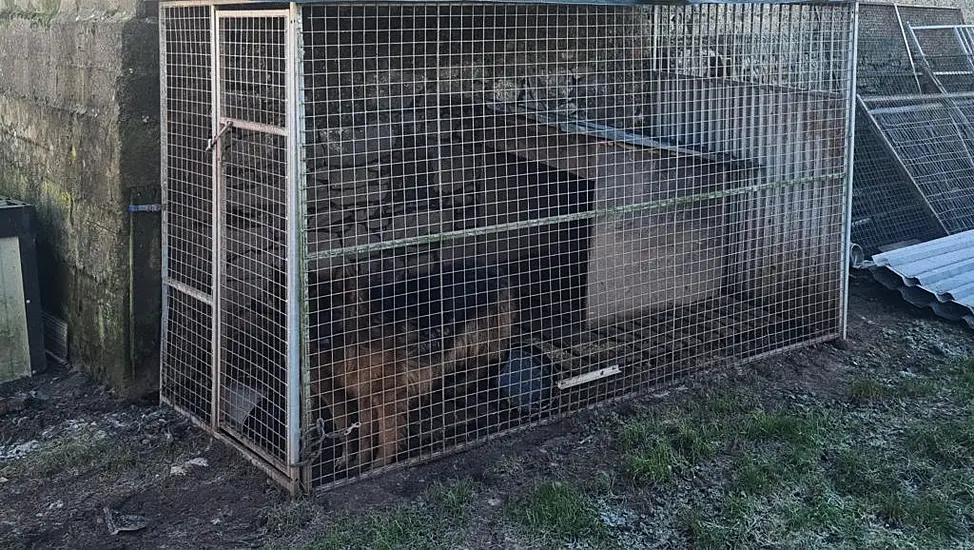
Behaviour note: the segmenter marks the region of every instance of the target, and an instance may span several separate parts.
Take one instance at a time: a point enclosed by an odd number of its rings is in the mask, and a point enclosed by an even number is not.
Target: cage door
[[[288,386],[287,289],[288,181],[288,56],[289,11],[256,10],[252,11],[217,11],[215,91],[216,177],[220,197],[217,214],[218,348],[217,368],[218,390],[218,426],[277,469],[288,471]]]

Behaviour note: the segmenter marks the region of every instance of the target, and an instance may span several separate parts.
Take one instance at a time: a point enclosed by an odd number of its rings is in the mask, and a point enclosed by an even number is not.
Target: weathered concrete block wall
[[[159,270],[158,214],[127,214],[128,203],[158,203],[158,80],[156,3],[143,0],[80,0],[69,5],[55,0],[6,0],[0,10],[0,193],[36,204],[40,223],[38,244],[44,308],[68,320],[70,360],[117,387],[128,387],[133,380],[146,380],[153,371],[158,356]]]

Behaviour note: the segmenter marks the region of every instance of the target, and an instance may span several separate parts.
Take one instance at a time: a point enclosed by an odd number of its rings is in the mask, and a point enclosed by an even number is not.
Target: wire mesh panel
[[[966,95],[863,99],[874,130],[886,140],[888,150],[905,176],[911,181],[945,233],[950,234],[974,228],[974,152],[972,148],[974,132],[970,122],[974,116],[974,97]]]
[[[854,64],[855,5],[584,6],[580,5],[411,5],[310,5],[302,8],[301,113],[305,116],[301,191],[307,202],[304,262],[307,295],[303,459],[308,487],[318,487],[457,449],[503,431],[533,424],[716,364],[726,364],[841,335]]]
[[[974,26],[966,25],[939,25],[917,26],[911,25],[909,28],[916,53],[920,61],[941,92],[945,93],[974,91]]]
[[[857,88],[862,95],[876,95],[913,94],[924,92],[937,92],[936,87],[922,72],[915,47],[910,47],[908,25],[946,25],[963,23],[963,15],[960,9],[942,7],[870,3],[860,5],[858,42],[857,47]]]
[[[219,220],[221,237],[221,270],[220,426],[247,442],[247,446],[281,469],[287,469],[287,429],[286,246],[287,148],[285,55],[287,12],[218,11],[218,91],[220,132],[218,165],[222,212]]]
[[[852,212],[852,242],[861,246],[866,254],[871,256],[888,248],[909,242],[922,242],[944,236],[945,232],[928,206],[919,190],[884,143],[885,136],[872,124],[864,107],[857,108],[855,144],[855,161]]]
[[[682,140],[699,148],[729,156],[759,171],[746,182],[754,191],[734,197],[731,208],[733,222],[724,222],[730,243],[725,253],[728,290],[758,304],[775,316],[769,336],[751,345],[764,352],[834,330],[841,283],[834,270],[842,250],[843,212],[848,145],[847,88],[851,82],[850,39],[853,27],[851,13],[847,8],[782,5],[735,5],[696,8],[663,8],[680,25],[670,31],[683,55],[711,58],[710,67],[691,73],[696,78],[687,78],[678,63],[652,83],[658,87],[656,113],[649,131],[673,141]]]
[[[212,266],[213,248],[212,155],[206,150],[212,124],[211,85],[210,8],[203,7],[164,7],[160,10],[163,120],[162,145],[163,157],[164,311],[161,378],[162,397],[207,424],[211,421],[212,403]]]
[[[920,242],[943,236],[945,232],[910,177],[884,142],[885,136],[873,126],[864,107],[859,105],[856,114],[855,159],[852,211],[852,241],[861,246],[868,256],[902,244]],[[950,8],[870,4],[861,6],[857,50],[857,90],[864,96],[938,93],[937,84],[930,77],[924,66],[924,61],[911,37],[910,27],[955,25],[963,23],[963,15],[959,9]],[[935,53],[943,51],[931,37],[920,32],[921,41]],[[955,40],[951,35],[941,35],[951,42]]]

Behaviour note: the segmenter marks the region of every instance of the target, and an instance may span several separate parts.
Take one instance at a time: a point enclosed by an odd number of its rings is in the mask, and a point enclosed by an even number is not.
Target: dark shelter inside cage
[[[855,3],[680,3],[625,5],[490,3],[211,4],[193,1],[161,3],[163,84],[164,296],[162,395],[166,401],[236,448],[292,490],[325,487],[437,456],[711,367],[721,367],[844,336],[856,18]]]

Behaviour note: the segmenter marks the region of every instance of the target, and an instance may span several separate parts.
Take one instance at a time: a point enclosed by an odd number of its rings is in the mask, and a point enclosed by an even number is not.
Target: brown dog
[[[330,318],[331,345],[324,350],[312,345],[312,392],[321,407],[329,407],[337,434],[347,434],[352,426],[351,408],[358,410],[358,442],[346,437],[336,467],[362,465],[382,466],[394,460],[406,435],[410,402],[428,395],[442,384],[444,375],[463,372],[468,383],[474,383],[485,375],[487,366],[501,361],[508,347],[514,320],[514,310],[510,290],[505,287],[483,292],[483,288],[472,289],[482,295],[462,312],[455,311],[456,300],[469,301],[463,294],[469,285],[437,286],[436,278],[421,281],[412,288],[425,288],[424,292],[408,296],[411,301],[395,322],[386,325],[411,334],[390,334],[388,329],[372,327],[375,301],[364,289],[363,280],[352,267],[338,268],[319,290],[318,296],[329,298],[330,304],[317,304]],[[409,355],[410,343],[420,342],[431,323],[442,325],[452,324],[456,328],[443,352],[416,357]],[[429,312],[431,301],[443,302],[434,305],[440,314]]]

